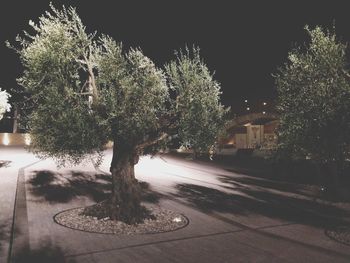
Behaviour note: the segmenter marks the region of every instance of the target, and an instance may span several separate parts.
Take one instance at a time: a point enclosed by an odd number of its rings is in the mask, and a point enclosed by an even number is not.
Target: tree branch
[[[136,148],[137,151],[141,150],[147,147],[154,145],[159,142],[163,140],[170,135],[166,134],[168,133],[163,133],[162,135],[155,139],[149,140],[143,143],[138,145]]]
[[[89,88],[91,88],[92,95],[93,99],[93,102],[91,103],[96,103],[98,100],[98,91],[96,85],[95,77],[93,72],[93,68],[90,61],[88,59],[85,53],[83,56],[86,63],[89,75]],[[89,52],[91,56],[91,48],[89,45]]]
[[[346,71],[344,69],[342,70],[345,76],[349,79],[350,79],[350,74]]]
[[[82,95],[80,96],[87,95],[91,96],[94,95],[90,92],[73,92],[74,95]]]

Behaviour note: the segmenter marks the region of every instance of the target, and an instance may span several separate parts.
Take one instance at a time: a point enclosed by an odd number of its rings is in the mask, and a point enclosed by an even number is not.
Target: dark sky
[[[268,99],[274,97],[274,83],[271,75],[286,59],[288,51],[294,46],[307,40],[305,32],[303,28],[305,24],[332,27],[334,20],[336,25],[337,33],[345,41],[350,40],[350,14],[345,1],[278,1],[195,1],[143,0],[135,1],[78,0],[64,1],[52,1],[58,8],[62,4],[76,6],[83,21],[91,31],[96,30],[100,33],[105,33],[124,43],[125,46],[138,46],[160,66],[174,57],[174,50],[195,44],[200,46],[203,56],[210,69],[216,72],[215,77],[222,85],[223,93],[223,102],[227,105],[234,105],[246,98],[251,99]],[[28,23],[29,19],[36,21],[39,15],[49,8],[49,1],[33,0],[34,1],[2,0],[0,12],[0,64],[1,68],[0,81],[0,87],[4,88],[16,86],[15,78],[20,74],[21,68],[16,54],[5,47],[4,40],[13,41],[16,35],[24,29],[28,29]]]

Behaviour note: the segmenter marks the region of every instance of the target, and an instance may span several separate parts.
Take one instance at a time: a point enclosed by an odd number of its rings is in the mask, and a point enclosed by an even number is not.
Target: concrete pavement
[[[14,194],[16,183],[15,170],[24,167],[18,176],[23,177],[21,194],[17,197],[16,210],[20,217],[15,223],[15,229],[27,229],[27,231],[15,231],[12,250],[14,262],[350,262],[350,251],[349,247],[329,239],[324,233],[324,229],[330,225],[345,222],[349,217],[349,211],[315,201],[305,193],[305,189],[297,185],[291,186],[234,173],[222,167],[199,162],[190,161],[167,155],[153,158],[143,157],[136,167],[136,177],[147,185],[145,199],[161,207],[181,212],[189,218],[190,223],[186,228],[167,233],[147,235],[122,236],[88,233],[66,228],[54,223],[53,216],[63,210],[87,205],[103,200],[109,193],[109,177],[96,171],[89,160],[84,164],[77,167],[58,169],[52,160],[38,161],[18,148],[16,153],[6,158],[18,160],[23,166],[13,166],[11,183],[3,191],[9,191],[6,216],[0,217],[2,223],[12,217],[10,205],[14,205]],[[112,153],[108,150],[100,169],[107,172]],[[17,154],[22,154],[28,158],[28,162],[20,162]],[[2,251],[9,247],[3,242]],[[3,241],[9,240],[8,235],[2,237]],[[1,258],[6,260],[6,253],[2,253]],[[1,174],[9,169],[0,168]]]
[[[9,246],[10,245],[11,231],[13,220],[14,207],[16,191],[18,173],[20,168],[32,163],[36,162],[38,159],[28,152],[24,151],[22,147],[8,147],[0,146],[0,161],[6,162],[0,169],[0,258],[0,262],[5,262],[7,261]]]

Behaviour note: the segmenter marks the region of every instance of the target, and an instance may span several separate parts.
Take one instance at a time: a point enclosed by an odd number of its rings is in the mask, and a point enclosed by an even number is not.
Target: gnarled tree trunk
[[[110,170],[112,175],[112,191],[110,203],[110,218],[113,220],[119,220],[131,224],[139,222],[144,218],[145,212],[144,208],[141,205],[141,190],[137,180],[135,177],[134,170],[135,161],[137,157],[133,150],[120,144],[118,145],[114,142],[113,151],[113,157]]]

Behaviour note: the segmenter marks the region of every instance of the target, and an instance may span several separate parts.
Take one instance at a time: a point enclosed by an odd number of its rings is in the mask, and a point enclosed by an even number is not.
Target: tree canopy
[[[200,57],[198,48],[191,53],[187,48],[185,53],[180,52],[176,60],[168,64],[165,71],[159,68],[138,48],[123,49],[122,44],[105,35],[97,37],[97,33],[89,34],[73,7],[59,10],[51,6],[52,11],[40,17],[38,24],[30,21],[33,33],[24,32],[23,36],[17,38],[19,48],[15,47],[25,68],[23,75],[18,81],[31,95],[35,108],[31,114],[29,125],[34,150],[41,155],[78,162],[87,154],[101,151],[105,143],[110,140],[133,149],[141,150],[147,146],[154,145],[157,140],[161,141],[177,138],[186,146],[204,150],[214,142],[218,129],[221,124],[225,110],[219,101],[220,87]]]
[[[175,112],[178,118],[178,135],[181,139],[183,145],[198,151],[204,151],[208,150],[208,145],[213,145],[218,134],[218,128],[223,127],[224,121],[224,116],[227,111],[220,103],[220,84],[215,80],[205,64],[200,57],[199,48],[193,48],[192,55],[188,48],[184,51],[180,51],[177,56],[177,60],[173,61],[166,66],[166,70],[171,87],[177,100],[174,102]]]
[[[278,109],[281,115],[279,130],[279,150],[284,153],[295,158],[308,158],[323,163],[335,162],[339,164],[344,163],[345,159],[349,158],[350,148],[350,86],[346,50],[347,46],[339,41],[333,31],[323,30],[320,26],[313,29],[306,27],[306,30],[310,37],[310,44],[295,49],[289,53],[288,62],[281,68],[276,76],[276,81],[278,92]]]

